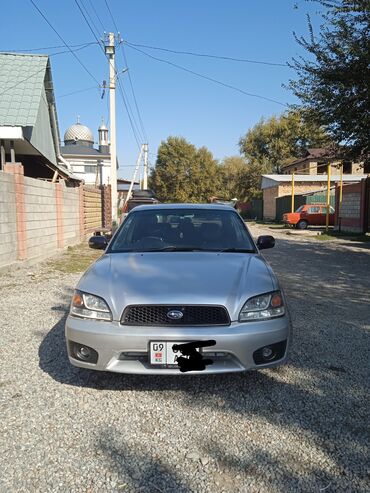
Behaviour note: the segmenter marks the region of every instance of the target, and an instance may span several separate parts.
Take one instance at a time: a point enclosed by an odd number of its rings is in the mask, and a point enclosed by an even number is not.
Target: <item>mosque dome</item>
[[[66,131],[64,135],[64,139],[65,145],[75,144],[79,145],[83,145],[87,146],[92,147],[94,143],[94,137],[92,132],[87,126],[83,125],[78,121],[69,127]]]

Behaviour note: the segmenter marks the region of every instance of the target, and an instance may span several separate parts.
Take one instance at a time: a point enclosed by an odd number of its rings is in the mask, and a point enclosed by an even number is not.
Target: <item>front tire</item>
[[[298,229],[302,229],[300,230],[307,229],[308,225],[308,222],[304,220],[301,220],[297,223],[296,228]]]

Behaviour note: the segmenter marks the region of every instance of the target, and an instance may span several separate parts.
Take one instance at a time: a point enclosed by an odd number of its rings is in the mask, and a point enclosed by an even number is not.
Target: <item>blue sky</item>
[[[300,0],[107,0],[122,38],[128,42],[179,50],[281,63],[303,53],[293,38],[293,31],[300,35],[307,34],[307,12],[317,21],[317,4]],[[150,162],[154,165],[157,146],[170,135],[181,135],[197,146],[207,145],[217,159],[238,154],[238,139],[262,117],[281,114],[285,106],[257,98],[247,96],[151,59],[127,46],[125,51],[136,96],[150,148]],[[290,92],[282,87],[294,73],[290,68],[235,62],[173,54],[142,48],[146,52],[246,91],[288,104],[296,101]],[[107,95],[102,99],[96,83],[70,53],[52,56],[51,60],[61,137],[68,126],[76,121],[77,116],[94,131],[95,140],[101,117],[108,118]],[[28,0],[19,0],[8,3],[0,34],[0,51],[27,50],[42,47],[61,46],[62,42]],[[49,0],[33,0],[70,46],[95,41],[74,0],[53,1]],[[118,156],[120,164],[119,176],[131,178],[138,150],[128,117],[119,94],[117,92],[117,126]],[[96,43],[75,53],[98,81],[108,80],[108,64]],[[104,0],[78,0],[89,12],[99,32],[115,30]],[[122,74],[121,79],[134,115],[138,121],[127,74]],[[121,71],[125,66],[120,48],[117,48],[117,66]],[[48,54],[64,50],[59,48],[40,51]],[[93,89],[68,96],[63,95],[87,88]],[[92,4],[99,15],[102,25],[95,15]]]

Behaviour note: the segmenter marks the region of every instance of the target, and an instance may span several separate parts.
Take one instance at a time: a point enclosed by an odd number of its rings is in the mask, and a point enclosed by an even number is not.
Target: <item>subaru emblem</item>
[[[184,314],[183,313],[182,311],[178,310],[169,310],[171,311],[167,312],[167,317],[173,320],[178,320],[182,318]]]

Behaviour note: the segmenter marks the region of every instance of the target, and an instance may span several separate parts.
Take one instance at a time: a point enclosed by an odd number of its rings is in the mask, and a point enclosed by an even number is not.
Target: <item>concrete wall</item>
[[[25,224],[26,234],[26,259],[35,258],[44,256],[46,252],[50,254],[57,250],[57,219],[55,189],[55,184],[27,177],[24,177]]]
[[[19,163],[13,164],[5,163],[4,171],[0,171],[0,268],[21,260],[37,260],[51,255],[59,249],[69,245],[79,244],[83,237],[83,213],[82,188],[72,188],[66,187],[65,182],[53,183],[23,176],[23,166]]]
[[[64,246],[69,245],[74,245],[80,241],[80,223],[79,192],[79,188],[67,188],[65,187],[63,191],[63,219],[64,241]]]
[[[15,186],[14,177],[0,171],[0,266],[13,263],[17,260],[17,242],[16,219],[16,207]]]

